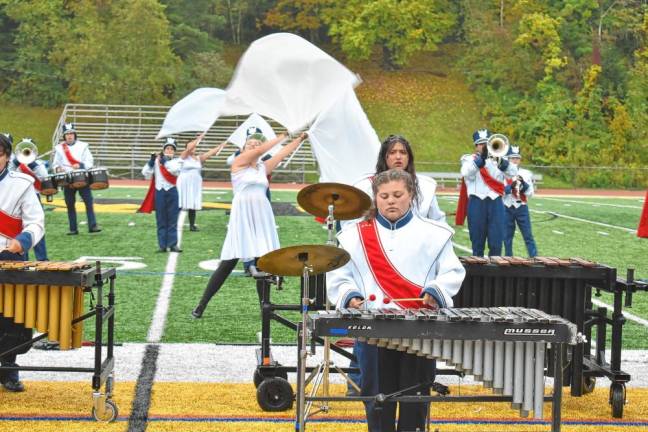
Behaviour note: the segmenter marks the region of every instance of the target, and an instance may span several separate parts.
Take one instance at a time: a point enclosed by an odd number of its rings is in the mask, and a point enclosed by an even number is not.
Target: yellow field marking
[[[99,204],[95,202],[93,205],[96,213],[136,213],[140,206],[140,204],[123,203],[107,204]],[[56,197],[51,203],[46,203],[50,206],[54,207],[54,212],[66,212],[67,210],[64,200]],[[227,210],[232,208],[230,203],[215,203],[205,202],[203,204],[203,208],[214,209],[223,209]],[[75,207],[78,212],[85,212],[85,207],[82,200],[77,200]]]

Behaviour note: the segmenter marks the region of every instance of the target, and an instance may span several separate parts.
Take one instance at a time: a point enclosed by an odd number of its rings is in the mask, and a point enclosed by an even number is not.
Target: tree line
[[[594,173],[584,170],[568,181],[598,186],[647,184],[648,153],[648,4],[643,0],[79,0],[0,0],[0,94],[7,98],[34,105],[56,106],[69,101],[101,103],[168,104],[200,86],[224,87],[230,79],[232,61],[224,62],[225,45],[244,45],[276,30],[297,33],[326,49],[338,50],[350,59],[365,59],[376,54],[386,72],[407,67],[412,58],[442,49],[451,53],[452,67],[463,74],[483,107],[483,115],[491,128],[510,136],[515,143],[523,143],[527,154],[537,165],[614,166],[624,168]]]

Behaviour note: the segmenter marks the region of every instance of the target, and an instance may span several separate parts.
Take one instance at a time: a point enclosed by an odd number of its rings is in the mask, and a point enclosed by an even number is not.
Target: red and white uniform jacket
[[[397,222],[392,223],[380,215],[375,219],[347,225],[337,236],[341,247],[349,253],[351,258],[346,265],[327,274],[327,291],[329,301],[338,308],[346,307],[351,299],[355,297],[364,298],[368,309],[390,308],[420,308],[423,303],[415,301],[397,301],[393,299],[421,298],[426,292],[434,297],[440,307],[452,307],[453,303],[452,297],[457,294],[465,276],[465,270],[453,250],[452,239],[453,231],[445,224],[418,217],[411,210]],[[389,299],[389,303],[385,303],[383,299]]]
[[[150,163],[145,164],[142,170],[142,174],[147,180],[151,178],[152,175],[155,175],[155,189],[168,191],[170,189],[176,186],[176,184],[171,182],[162,174],[160,166],[160,160],[158,156],[154,161],[154,166],[151,166]],[[178,158],[174,158],[165,162],[164,167],[167,171],[170,174],[174,177],[178,176],[182,167],[182,161]]]
[[[479,169],[475,163],[475,154],[468,154],[461,157],[461,174],[466,185],[468,196],[475,196],[481,199],[489,198],[494,199],[502,195],[497,193],[488,185]],[[511,178],[517,174],[517,165],[509,163],[504,172],[500,170],[494,160],[490,159],[486,159],[484,167],[492,179],[504,185],[507,178]]]
[[[418,198],[418,202],[414,204],[414,210],[419,216],[439,222],[446,222],[446,215],[440,208],[436,196],[436,192],[437,184],[435,180],[427,176],[417,175],[417,178],[420,191],[420,195]],[[371,197],[373,197],[372,182],[374,174],[363,178],[352,185],[361,190]]]
[[[37,192],[41,192],[40,181],[49,175],[46,167],[44,162],[37,160],[28,165],[22,164],[17,163],[15,155],[13,153],[9,162],[8,167],[11,171],[22,172],[20,173],[26,174],[34,178],[34,186]]]
[[[518,208],[523,205],[527,205],[526,200],[534,195],[533,175],[531,171],[522,168],[518,168],[518,175],[521,176],[524,181],[527,185],[527,188],[520,194],[524,194],[524,198],[514,196],[514,193],[506,194],[503,199],[503,202],[506,207],[513,207]]]
[[[27,251],[42,239],[44,232],[44,213],[34,188],[34,179],[28,175],[17,172],[13,172],[5,168],[0,174],[0,250],[5,249],[11,239],[16,239],[22,244],[23,251]]]
[[[52,165],[52,169],[56,172],[57,168],[61,168],[66,172],[74,170],[73,165],[75,161],[80,164],[80,169],[91,169],[94,165],[94,160],[87,143],[77,139],[73,145],[68,145],[67,143],[63,142],[55,146],[55,153]]]

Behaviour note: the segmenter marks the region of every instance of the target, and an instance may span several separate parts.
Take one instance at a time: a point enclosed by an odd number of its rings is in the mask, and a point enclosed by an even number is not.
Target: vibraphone
[[[0,316],[23,327],[26,335],[20,340],[0,343],[0,356],[25,352],[36,342],[45,338],[58,342],[61,350],[67,350],[82,347],[83,321],[95,317],[94,368],[72,367],[23,366],[15,367],[0,367],[0,370],[12,370],[92,373],[93,401],[92,414],[97,421],[113,421],[117,416],[117,407],[112,399],[114,359],[113,355],[114,341],[114,307],[115,303],[114,284],[116,273],[114,269],[102,270],[99,261],[94,267],[87,263],[64,262],[0,261]],[[91,302],[90,311],[84,314],[84,293],[93,293],[96,303]],[[103,328],[107,322],[106,357],[102,362]],[[103,284],[109,280],[108,305],[103,304]],[[31,338],[33,329],[42,334]]]
[[[565,369],[564,383],[571,386],[571,395],[580,396],[593,390],[596,377],[608,377],[612,382],[610,389],[610,401],[613,417],[622,417],[625,400],[625,383],[630,380],[630,375],[621,370],[622,327],[625,321],[623,314],[623,297],[625,293],[625,305],[630,307],[633,292],[648,289],[647,284],[634,280],[632,271],[628,272],[627,279],[618,278],[616,269],[578,258],[564,259],[548,257],[538,257],[531,259],[515,257],[459,257],[467,272],[462,286],[454,301],[455,307],[475,307],[516,306],[540,309],[546,313],[558,315],[574,323],[588,341],[575,347],[569,368]],[[610,319],[606,308],[593,309],[592,296],[593,289],[597,293],[601,290],[614,294],[614,308]],[[608,365],[605,357],[606,341],[606,327],[611,325],[611,360]],[[593,354],[591,340],[592,328],[596,328],[596,348]]]
[[[485,401],[499,402],[508,400],[525,418],[532,410],[536,419],[543,419],[543,403],[547,400],[552,401],[552,431],[560,431],[560,410],[562,390],[561,374],[556,374],[552,396],[544,396],[545,352],[549,343],[552,347],[554,367],[561,368],[564,347],[579,344],[583,341],[574,324],[563,318],[550,315],[539,310],[515,307],[503,308],[472,308],[397,310],[358,310],[346,309],[331,312],[321,311],[310,315],[306,325],[312,337],[339,336],[352,337],[389,349],[395,349],[442,361],[466,374],[471,374],[494,392],[496,396],[396,396],[390,401],[415,402],[447,401],[454,402]],[[331,400],[377,400],[386,396],[345,398],[305,396],[305,369],[298,373],[297,402],[298,430],[302,431],[307,417],[307,404],[314,401]]]

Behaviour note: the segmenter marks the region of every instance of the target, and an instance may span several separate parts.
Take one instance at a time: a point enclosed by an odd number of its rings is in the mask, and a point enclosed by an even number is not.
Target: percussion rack
[[[63,286],[81,287],[83,292],[92,294],[91,310],[72,321],[72,325],[95,317],[94,354],[93,367],[67,367],[33,366],[4,367],[0,366],[0,370],[9,370],[47,372],[92,373],[93,404],[92,414],[96,421],[110,422],[117,418],[117,406],[111,397],[114,385],[114,365],[115,285],[116,272],[114,268],[102,269],[99,260],[92,266],[85,266],[70,271],[44,270],[34,270],[28,266],[33,263],[24,263],[12,262],[17,268],[0,268],[0,284]],[[37,342],[48,337],[49,331],[6,349],[5,345],[0,345],[0,357],[8,354],[25,352]],[[104,305],[104,286],[108,284],[107,297],[108,303]],[[107,329],[104,342],[104,325]],[[104,345],[106,349],[104,358]]]

